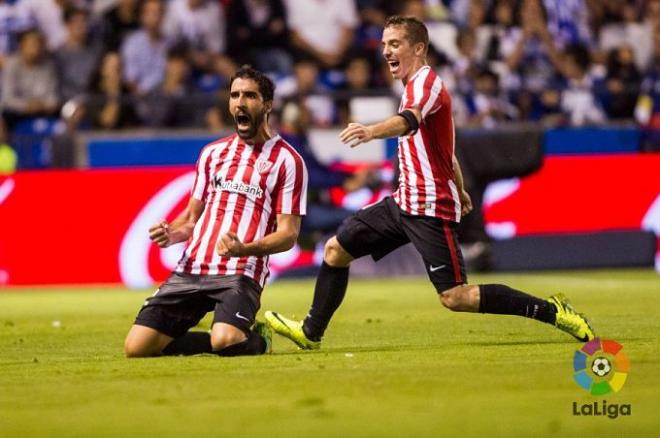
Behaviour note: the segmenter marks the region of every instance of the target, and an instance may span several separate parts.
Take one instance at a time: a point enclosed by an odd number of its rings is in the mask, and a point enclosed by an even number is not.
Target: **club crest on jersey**
[[[273,164],[272,162],[265,159],[257,159],[255,163],[255,167],[259,174],[264,174],[268,172],[272,168]]]

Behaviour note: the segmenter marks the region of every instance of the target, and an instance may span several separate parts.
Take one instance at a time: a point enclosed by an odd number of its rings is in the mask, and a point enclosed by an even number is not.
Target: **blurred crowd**
[[[534,121],[554,126],[600,124],[610,121],[633,121],[646,128],[660,127],[660,0],[412,0],[402,1],[368,0],[0,0],[0,48],[2,131],[4,138],[25,120],[37,117],[62,117],[76,129],[117,129],[129,127],[204,127],[219,131],[231,123],[226,112],[226,82],[238,65],[249,64],[269,73],[276,82],[280,122],[293,132],[311,126],[340,126],[379,106],[382,96],[398,98],[402,85],[391,80],[380,55],[380,38],[384,21],[389,14],[415,15],[429,25],[431,44],[429,63],[437,70],[453,94],[457,125],[489,127],[504,121]]]

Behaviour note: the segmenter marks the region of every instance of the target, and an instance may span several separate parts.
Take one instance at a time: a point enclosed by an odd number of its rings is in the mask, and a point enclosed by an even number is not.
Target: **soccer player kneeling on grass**
[[[544,300],[500,284],[467,285],[462,255],[457,242],[456,227],[462,216],[471,211],[471,199],[464,189],[461,171],[454,152],[454,130],[450,96],[442,81],[427,64],[428,33],[423,23],[412,17],[392,16],[385,23],[382,41],[383,54],[393,77],[402,81],[405,87],[398,113],[385,121],[371,125],[352,123],[340,134],[341,141],[353,147],[377,138],[398,137],[398,154],[400,170],[399,188],[394,195],[363,209],[345,221],[334,236],[326,243],[323,263],[317,279],[312,306],[304,321],[293,321],[275,312],[265,312],[266,321],[277,333],[287,337],[304,349],[317,349],[332,316],[341,303],[347,287],[350,262],[368,254],[376,261],[410,241],[423,258],[429,278],[434,285],[444,306],[454,311],[518,315],[552,324],[581,341],[593,339],[594,333],[585,317],[577,313],[561,293]]]
[[[254,321],[260,305],[260,296],[268,275],[268,255],[290,249],[295,244],[306,207],[307,172],[303,161],[294,149],[270,129],[267,119],[272,108],[274,85],[264,74],[244,66],[233,77],[230,84],[229,110],[234,120],[236,134],[211,143],[203,149],[197,163],[197,173],[189,202],[183,213],[170,223],[163,221],[150,227],[149,236],[160,248],[191,239],[174,272],[144,304],[125,340],[125,354],[129,357],[212,353],[222,356],[252,355],[270,352],[272,331],[266,324]],[[190,331],[209,311],[215,311],[211,332]]]

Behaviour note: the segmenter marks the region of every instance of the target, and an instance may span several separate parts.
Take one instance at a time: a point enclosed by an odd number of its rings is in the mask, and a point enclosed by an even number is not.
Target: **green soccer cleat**
[[[561,330],[571,335],[580,341],[585,342],[592,340],[595,336],[594,332],[587,319],[583,314],[577,313],[567,298],[562,294],[558,294],[550,297],[547,301],[554,305],[557,308],[555,326]]]
[[[265,318],[268,324],[276,333],[285,337],[297,344],[300,349],[309,350],[316,350],[320,348],[321,342],[319,341],[313,341],[307,338],[302,327],[302,321],[299,322],[288,319],[277,313],[272,311],[265,311]]]
[[[263,354],[268,354],[272,353],[272,330],[269,325],[263,322],[257,321],[253,327],[253,331],[259,335],[265,340],[266,344],[266,349]]]

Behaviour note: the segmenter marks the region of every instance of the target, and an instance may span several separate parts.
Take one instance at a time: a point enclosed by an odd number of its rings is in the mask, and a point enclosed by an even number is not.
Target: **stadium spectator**
[[[214,0],[172,0],[167,3],[167,9],[163,24],[163,31],[166,37],[175,44],[187,48],[187,60],[195,70],[202,72],[213,71],[228,79],[236,69],[235,64],[223,54],[226,49],[226,27],[224,11],[220,8],[220,3]]]
[[[377,260],[410,241],[422,257],[430,279],[437,291],[442,304],[453,311],[519,315],[552,324],[583,342],[594,338],[594,333],[584,317],[576,313],[561,294],[543,300],[501,284],[467,285],[463,260],[457,245],[456,226],[461,216],[471,211],[471,201],[464,189],[459,165],[454,153],[451,98],[438,77],[426,64],[425,56],[429,44],[425,24],[413,18],[393,16],[386,23],[383,35],[383,53],[393,76],[407,85],[403,94],[399,114],[373,125],[350,124],[340,135],[341,141],[354,148],[375,138],[399,137],[400,185],[395,195],[361,210],[342,224],[337,234],[326,243],[323,263],[317,279],[312,306],[303,321],[292,321],[270,310],[265,313],[266,320],[276,332],[288,338],[304,349],[317,349],[332,316],[343,300],[349,279],[349,266],[354,259],[368,255]]]
[[[28,17],[20,14],[22,13],[11,0],[0,0],[0,72],[7,57],[15,52],[17,44],[17,37],[20,32],[25,30],[29,27],[30,21]]]
[[[350,56],[350,60],[345,70],[346,81],[338,90],[341,94],[340,98],[336,100],[339,124],[344,125],[356,119],[351,114],[350,105],[351,101],[362,96],[369,96],[372,88],[371,80],[373,76],[370,63],[367,56],[356,52]]]
[[[594,43],[589,25],[590,20],[589,9],[587,5],[587,0],[541,0],[543,4],[539,6],[544,9],[548,31],[556,45],[560,50],[572,45],[584,45],[590,47]],[[524,0],[528,2],[536,2],[540,0]]]
[[[123,72],[123,77],[134,96],[143,96],[154,90],[163,82],[165,75],[168,50],[172,47],[172,42],[166,38],[161,29],[164,11],[164,3],[160,0],[144,0],[141,11],[141,28],[126,38],[121,49]]]
[[[605,122],[605,115],[592,90],[598,78],[590,72],[591,61],[589,51],[585,46],[579,45],[574,45],[567,48],[563,55],[562,72],[568,83],[566,87],[562,92],[561,103],[562,110],[566,113],[571,124],[575,126],[580,126],[586,124],[595,124]]]
[[[497,0],[493,6],[493,25],[481,25],[477,30],[477,56],[480,63],[486,64],[489,69],[497,73],[502,89],[506,91],[517,91],[520,87],[520,77],[511,71],[506,61],[512,55],[523,36],[522,31],[516,20],[513,0]]]
[[[611,51],[608,56],[606,84],[606,89],[603,98],[603,105],[608,119],[632,119],[639,94],[642,77],[635,64],[634,53],[631,47],[626,46],[622,46]]]
[[[645,72],[643,81],[641,87],[641,93],[635,109],[635,120],[640,124],[643,129],[643,133],[642,146],[644,150],[656,151],[660,150],[660,26],[655,28],[654,33],[654,51],[653,62]]]
[[[465,94],[470,92],[472,88],[474,79],[479,69],[479,65],[477,61],[477,43],[475,31],[470,29],[461,29],[456,36],[456,43],[458,51],[457,57],[452,60],[452,69],[455,77],[454,81],[459,92]]]
[[[289,33],[286,20],[286,11],[282,0],[233,0],[229,5],[227,12],[228,55],[240,64],[251,64],[263,71],[280,76],[292,75],[292,59],[289,53]]]
[[[93,75],[99,61],[100,49],[89,35],[89,14],[86,10],[78,8],[69,8],[65,13],[64,19],[66,24],[67,34],[65,42],[54,53],[54,59],[58,74],[59,92],[60,98],[64,102],[87,93],[90,87]]]
[[[606,22],[599,30],[598,36],[599,36],[598,46],[599,50],[605,53],[622,46],[627,46],[632,48],[634,52],[635,63],[639,69],[643,69],[648,65],[653,49],[653,26],[650,22],[645,23],[641,21],[641,11],[637,9],[636,5],[629,1],[625,1],[615,0],[601,3],[610,7],[614,7],[621,13],[614,16],[604,18]]]
[[[555,79],[556,70],[560,67],[561,63],[560,53],[557,49],[552,37],[547,28],[542,8],[538,0],[525,0],[520,11],[520,20],[522,24],[522,36],[505,60],[509,71],[514,72],[518,75],[517,79],[522,87],[534,93],[538,93],[547,88]]]
[[[370,63],[371,68],[374,73],[378,71],[382,63],[380,53],[380,37],[386,17],[389,15],[386,11],[393,6],[392,2],[381,0],[362,0],[357,2],[360,18],[358,27],[355,32],[354,43],[354,49],[365,53]],[[385,82],[379,73],[374,79],[373,83],[382,86]]]
[[[294,76],[281,81],[278,85],[281,97],[295,100],[302,114],[301,116],[310,126],[319,127],[326,127],[330,126],[334,123],[336,115],[334,102],[328,94],[329,90],[320,80],[320,69],[317,63],[310,59],[302,59],[295,63],[294,68]]]
[[[3,69],[2,90],[2,97],[0,101],[3,111],[3,117],[9,131],[12,132],[17,123],[28,118],[40,116],[54,116],[58,108],[57,83],[56,71],[52,61],[48,58],[42,34],[37,30],[30,30],[22,33],[19,38],[19,48],[18,53],[8,58]]]
[[[139,0],[119,0],[117,4],[105,12],[102,17],[100,25],[100,33],[101,33],[105,51],[119,51],[123,44],[125,38],[130,34],[140,28],[140,15]]]
[[[45,36],[47,47],[51,52],[60,47],[66,40],[66,27],[64,21],[64,11],[70,7],[84,7],[84,0],[20,0],[16,6],[19,10],[21,15],[29,17],[33,25]]]
[[[187,62],[186,53],[172,49],[168,55],[164,82],[146,95],[139,102],[137,112],[143,124],[150,127],[180,127],[191,126],[195,119],[196,114],[195,101],[189,96],[190,88],[190,67]]]
[[[552,86],[542,91],[538,97],[538,102],[535,102],[529,120],[538,121],[545,126],[560,126],[565,124],[568,122],[567,117],[562,108],[561,103],[561,98],[562,94],[559,86]]]
[[[87,0],[91,14],[96,17],[102,15],[113,7],[122,0]]]
[[[314,59],[325,69],[339,67],[345,60],[345,56],[351,45],[359,20],[354,0],[336,0],[332,1],[320,0],[286,0],[288,26],[291,32],[291,43],[296,59]]]
[[[107,52],[103,57],[93,80],[91,91],[91,98],[88,104],[89,119],[93,127],[99,129],[111,129],[124,128],[137,125],[137,117],[134,111],[134,106],[130,99],[130,91],[122,80],[121,56],[116,52]]]
[[[288,250],[295,245],[299,232],[301,219],[306,213],[307,172],[300,156],[267,125],[272,106],[274,85],[266,76],[250,68],[241,68],[231,80],[229,105],[237,133],[211,143],[203,149],[198,162],[196,178],[187,208],[171,224],[163,221],[150,227],[150,238],[162,248],[191,239],[177,267],[170,277],[142,307],[125,341],[125,354],[130,357],[211,353],[221,356],[255,355],[270,352],[272,331],[265,324],[255,321],[260,304],[260,296],[268,276],[268,255]],[[214,313],[211,333],[189,331],[212,309]]]
[[[481,126],[487,128],[493,128],[499,123],[506,121],[512,121],[518,119],[518,110],[505,98],[501,94],[498,76],[493,72],[489,70],[483,70],[477,74],[475,81],[474,93],[471,93],[466,96],[467,106],[469,112],[468,125],[477,126]]]
[[[458,27],[463,28],[468,27],[468,18],[470,14],[470,8],[474,3],[478,3],[473,0],[448,0],[448,7],[451,19]]]

